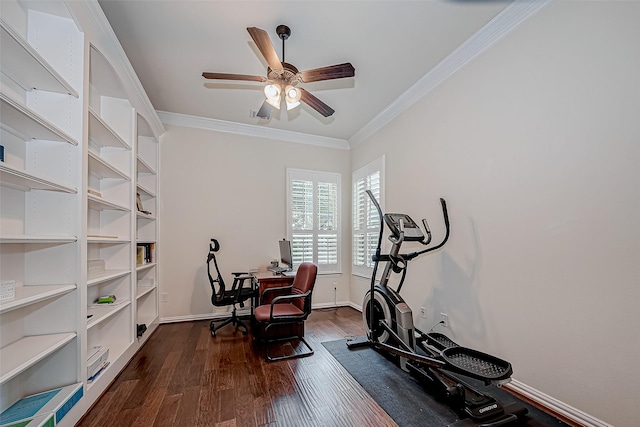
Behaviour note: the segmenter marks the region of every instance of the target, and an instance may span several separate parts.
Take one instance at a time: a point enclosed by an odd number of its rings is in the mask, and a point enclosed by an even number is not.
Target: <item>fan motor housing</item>
[[[267,72],[267,77],[270,81],[275,82],[283,82],[294,86],[298,84],[300,80],[298,76],[299,70],[294,66],[286,62],[282,62],[283,70],[281,74],[275,71],[268,67]]]

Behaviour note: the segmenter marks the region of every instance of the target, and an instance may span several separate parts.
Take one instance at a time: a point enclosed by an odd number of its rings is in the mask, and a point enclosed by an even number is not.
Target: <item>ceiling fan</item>
[[[280,61],[268,35],[266,31],[255,27],[248,27],[247,30],[268,64],[266,77],[250,75],[208,72],[203,72],[202,77],[209,79],[234,80],[264,82],[268,83],[264,89],[266,99],[256,115],[261,118],[269,118],[273,107],[279,109],[284,99],[287,110],[297,107],[302,101],[325,117],[330,116],[336,111],[303,88],[297,86],[298,84],[351,77],[355,77],[355,69],[350,63],[346,63],[318,68],[305,71],[300,71],[290,63],[285,62],[285,42],[289,37],[292,31],[285,25],[279,25],[276,29],[276,33],[282,41],[282,61]]]

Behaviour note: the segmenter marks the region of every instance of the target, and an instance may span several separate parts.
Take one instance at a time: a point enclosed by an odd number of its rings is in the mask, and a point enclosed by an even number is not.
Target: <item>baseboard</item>
[[[353,308],[358,311],[362,312],[362,306],[361,304],[357,304],[351,301],[349,301],[348,304],[351,308]]]
[[[164,324],[181,322],[205,320],[216,320],[216,321],[225,319],[231,316],[231,312],[223,312],[219,313],[210,313],[194,315],[190,315],[167,317],[161,317],[159,321],[160,324]],[[334,303],[324,303],[312,304],[312,309],[322,309],[348,306],[352,306],[353,303],[346,301]],[[250,315],[249,309],[239,310],[236,312],[240,316],[246,316]]]
[[[334,308],[348,306],[351,304],[347,301],[341,301],[343,302],[339,302],[333,303],[334,302],[328,303],[324,303],[312,304],[312,309],[323,309]]]
[[[502,387],[522,399],[535,405],[568,423],[576,426],[593,427],[613,427],[613,426],[563,402],[550,396],[523,383],[513,379],[511,382]]]
[[[516,380],[513,380],[502,387],[520,398],[561,419],[569,424],[576,426],[593,427],[613,427],[613,426],[588,414],[525,384]],[[362,306],[349,301],[349,306],[361,312]]]

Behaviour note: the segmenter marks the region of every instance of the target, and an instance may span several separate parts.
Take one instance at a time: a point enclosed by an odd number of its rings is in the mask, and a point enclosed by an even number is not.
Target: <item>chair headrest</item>
[[[213,243],[210,243],[210,251],[212,252],[216,252],[218,251],[220,247],[219,243],[216,239],[212,238],[211,241]]]

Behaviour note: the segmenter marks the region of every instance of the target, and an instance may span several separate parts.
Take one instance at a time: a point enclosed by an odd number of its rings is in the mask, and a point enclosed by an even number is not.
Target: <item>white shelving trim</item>
[[[16,169],[5,164],[0,164],[0,182],[2,186],[22,190],[20,191],[41,190],[55,191],[72,194],[76,194],[77,192],[76,188],[75,188],[46,179],[25,171]]]
[[[156,264],[155,262],[154,262],[150,262],[152,263],[140,264],[136,265],[136,271],[139,272],[149,269],[157,265]]]
[[[111,280],[121,277],[125,276],[131,272],[130,270],[121,269],[117,270],[106,270],[96,274],[89,274],[87,280],[87,286],[91,286],[95,285]]]
[[[150,190],[141,185],[142,184],[137,183],[137,189],[139,193],[142,193],[150,197],[156,197],[156,194]]]
[[[155,174],[155,172],[151,166],[149,165],[142,159],[138,156],[137,159],[137,171],[138,173],[147,174]]]
[[[154,285],[149,287],[138,286],[137,289],[136,299],[139,299],[156,289],[156,286]]]
[[[132,239],[120,238],[116,237],[112,238],[107,236],[103,236],[87,235],[87,242],[91,244],[91,243],[98,244],[117,244],[130,243]]]
[[[0,349],[0,357],[3,361],[0,365],[0,383],[4,383],[34,365],[38,362],[62,347],[76,337],[76,333],[58,333],[56,334],[26,336]]]
[[[130,178],[124,173],[120,171],[114,167],[110,165],[93,152],[89,152],[89,173],[101,179],[106,178],[121,179],[125,180],[130,181]]]
[[[76,284],[67,284],[65,285],[26,285],[15,287],[15,296],[13,299],[0,301],[0,314],[19,308],[46,300],[58,296],[68,293],[76,289]]]
[[[109,147],[124,148],[129,150],[131,149],[130,145],[123,140],[96,112],[89,108],[89,137],[92,142],[101,147],[107,146]]]
[[[0,42],[3,52],[2,54],[3,58],[11,58],[11,61],[3,61],[3,70],[13,80],[26,90],[38,89],[71,95],[78,99],[79,94],[33,47],[6,22],[0,18],[1,35]]]
[[[77,236],[59,235],[6,235],[4,236],[0,236],[0,243],[32,243],[36,244],[39,243],[68,243],[77,242]]]
[[[108,305],[96,307],[97,306],[89,306],[87,309],[87,315],[93,315],[93,317],[88,319],[87,328],[88,330],[100,323],[111,317],[131,304],[131,300],[125,300],[120,302],[116,305]]]
[[[130,208],[107,201],[98,196],[92,194],[88,194],[88,205],[89,209],[98,210],[116,210],[128,212]]]
[[[2,128],[8,132],[24,140],[37,139],[64,142],[77,146],[78,142],[64,131],[60,129],[38,114],[27,107],[12,99],[4,93],[0,93],[0,116],[2,116]],[[12,126],[5,124],[10,122]]]
[[[156,219],[154,215],[146,214],[139,211],[137,211],[137,217],[138,219],[142,219],[155,220]]]

